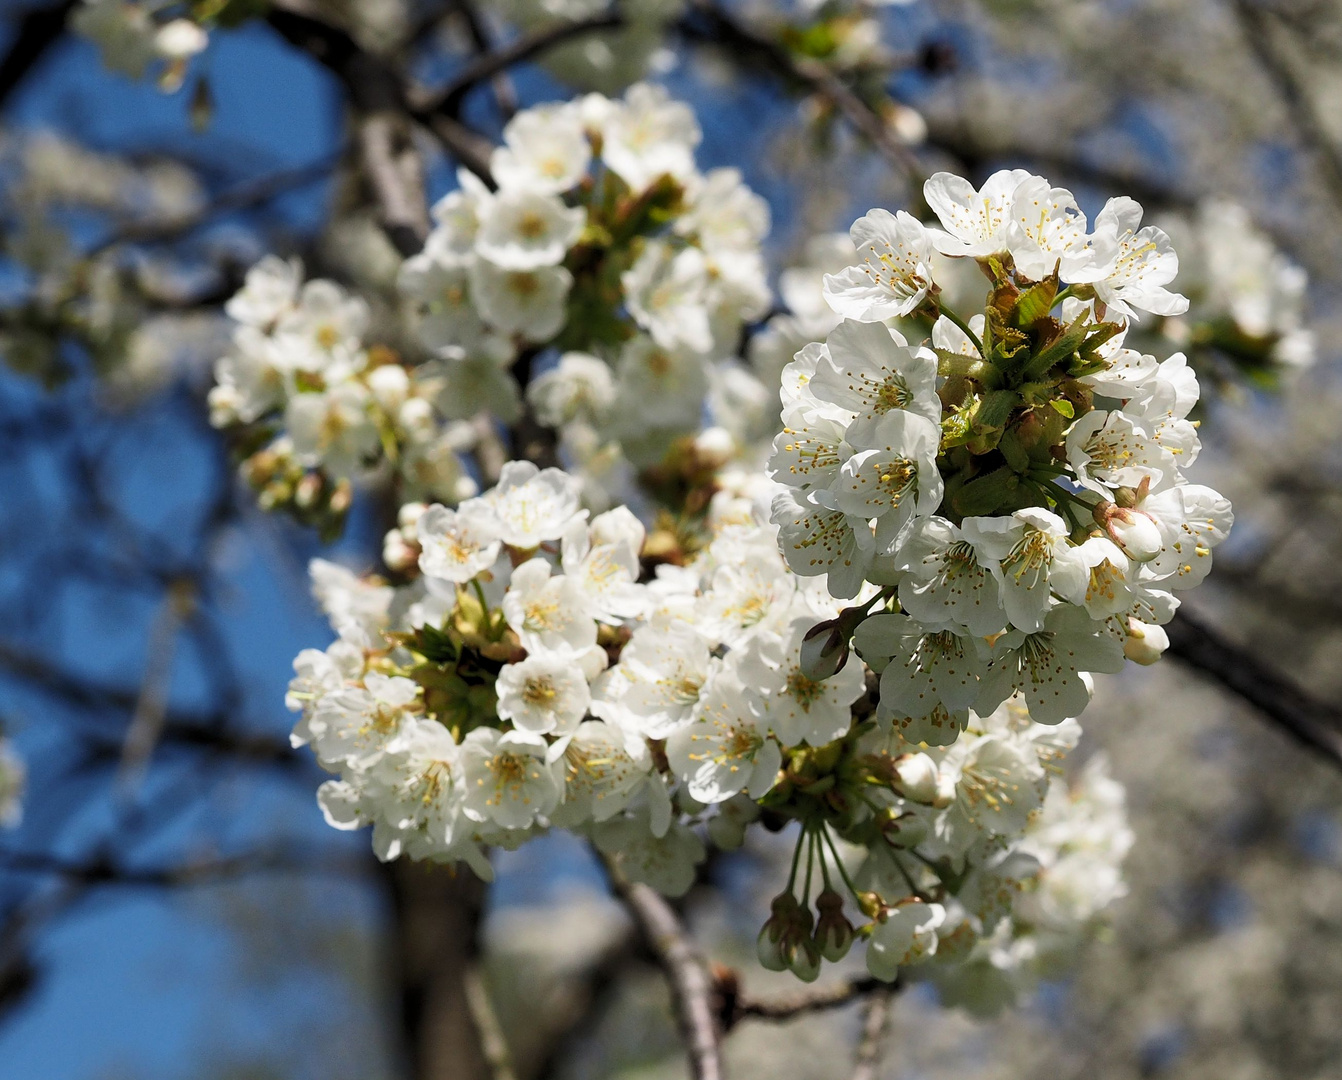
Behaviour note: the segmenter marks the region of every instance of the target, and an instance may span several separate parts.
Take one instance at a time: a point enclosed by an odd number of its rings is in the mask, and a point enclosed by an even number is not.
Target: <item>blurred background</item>
[[[330,831],[314,803],[319,770],[288,749],[284,692],[295,654],[332,636],[308,594],[306,561],[317,554],[363,570],[378,558],[382,508],[360,498],[338,544],[255,507],[203,405],[211,364],[228,342],[221,305],[262,252],[300,253],[311,270],[388,297],[398,260],[350,173],[346,89],[319,61],[277,33],[262,2],[237,29],[218,30],[175,93],[107,69],[93,43],[63,29],[71,7],[11,1],[0,12],[0,723],[27,770],[22,822],[0,835],[0,1075],[28,1080],[387,1080],[432,1072],[439,985],[428,966],[474,961],[463,993],[491,995],[518,1078],[671,1078],[686,1075],[664,988],[583,846],[561,835],[497,857],[498,882],[486,893],[440,872],[379,868],[363,835]],[[1219,637],[1221,676],[1177,659],[1101,680],[1079,757],[1105,751],[1127,792],[1136,841],[1126,865],[1130,887],[1105,934],[1020,1008],[987,1019],[941,1007],[928,987],[896,1000],[881,1077],[1324,1078],[1342,1076],[1342,737],[1330,743],[1342,679],[1342,309],[1342,6],[1330,0],[922,0],[907,5],[675,4],[599,62],[567,52],[512,67],[507,92],[524,103],[571,97],[578,85],[613,90],[645,71],[695,107],[704,129],[700,166],[735,165],[772,206],[771,265],[802,262],[807,242],[874,206],[917,209],[922,176],[950,167],[978,182],[996,167],[1026,167],[1071,188],[1091,215],[1113,194],[1134,195],[1176,237],[1189,318],[1149,331],[1190,352],[1204,385],[1203,455],[1190,474],[1233,499],[1237,526],[1190,608]],[[327,0],[304,6],[431,86],[448,81],[480,45],[525,31],[537,4]],[[763,842],[714,863],[683,909],[703,947],[760,991],[790,989],[751,959],[779,851]],[[733,1077],[828,1080],[844,1073],[860,1019],[851,1006],[787,1024],[742,1023],[726,1042]],[[496,85],[465,97],[463,121],[495,138],[506,102]],[[1251,677],[1266,713],[1224,671],[1226,655],[1250,658],[1293,685]],[[444,893],[484,909],[481,933],[433,915]],[[452,162],[426,147],[431,197],[454,185]],[[855,93],[869,129],[813,76],[820,68]],[[1315,749],[1283,730],[1303,715]]]

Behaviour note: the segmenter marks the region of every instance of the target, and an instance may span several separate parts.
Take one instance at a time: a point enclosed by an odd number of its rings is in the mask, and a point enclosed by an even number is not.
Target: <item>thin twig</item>
[[[244,183],[223,193],[195,211],[173,217],[129,223],[108,233],[86,251],[86,255],[93,255],[119,243],[149,243],[179,239],[224,213],[252,208],[328,176],[339,160],[340,155],[334,155],[311,164],[285,170]]]
[[[667,977],[694,1080],[722,1080],[721,1037],[714,1006],[715,988],[704,959],[690,938],[679,917],[663,897],[646,885],[628,882],[607,862],[614,889],[630,910],[647,944]]]
[[[710,0],[690,0],[690,9],[706,22],[710,28],[708,34],[697,28],[690,19],[683,19],[680,25],[686,36],[726,46],[729,56],[739,61],[749,54],[759,57],[778,75],[801,84],[828,102],[888,160],[908,176],[916,176],[920,168],[916,154],[895,136],[886,121],[853,91],[837,74],[821,61],[793,53],[780,43],[754,29]]]
[[[872,993],[865,1007],[862,1034],[855,1055],[855,1066],[851,1080],[876,1080],[881,1062],[884,1039],[888,1025],[891,1005],[896,988],[892,986],[884,986]]]
[[[412,98],[413,105],[423,113],[442,112],[453,117],[457,116],[463,99],[472,88],[515,65],[526,62],[565,42],[599,31],[620,28],[624,23],[623,15],[616,8],[579,20],[564,22],[523,35],[482,55],[459,71],[448,85],[435,92]]]
[[[122,793],[131,794],[143,778],[155,746],[161,738],[166,724],[169,686],[178,635],[184,621],[192,615],[197,599],[192,581],[184,578],[172,583],[165,592],[158,615],[152,625],[146,650],[146,663],[139,696],[124,740],[117,780]]]
[[[1230,0],[1232,9],[1240,25],[1244,42],[1276,89],[1302,140],[1318,160],[1321,175],[1335,204],[1342,209],[1342,152],[1319,117],[1317,107],[1275,42],[1274,26],[1267,12],[1249,0]]]
[[[517,1080],[508,1045],[488,988],[485,984],[479,964],[471,966],[465,975],[465,990],[468,1007],[479,1035],[481,1048],[495,1080]]]
[[[34,8],[26,12],[19,21],[17,30],[7,52],[0,61],[0,108],[6,103],[13,92],[64,32],[67,18],[79,0],[63,0],[55,5]]]
[[[1170,642],[1169,655],[1210,677],[1217,685],[1253,706],[1267,719],[1298,742],[1315,752],[1335,767],[1342,768],[1342,711],[1307,694],[1297,685],[1263,663],[1253,653],[1234,644],[1190,613],[1185,605],[1165,628]]]
[[[841,1007],[891,985],[869,976],[860,976],[846,981],[814,986],[790,995],[759,999],[742,996],[737,999],[732,1014],[729,1027],[745,1019],[755,1019],[774,1022],[788,1021],[802,1015]]]

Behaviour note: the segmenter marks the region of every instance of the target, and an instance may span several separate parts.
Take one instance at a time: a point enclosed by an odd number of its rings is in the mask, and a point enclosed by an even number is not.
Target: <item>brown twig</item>
[[[1319,162],[1321,175],[1335,204],[1342,209],[1342,152],[1321,120],[1316,106],[1276,43],[1272,20],[1267,11],[1248,0],[1230,0],[1232,9],[1241,29],[1244,42],[1274,86],[1302,140]]]
[[[892,985],[882,987],[871,994],[865,1007],[862,1033],[855,1055],[855,1066],[851,1080],[877,1080],[882,1054],[882,1046],[889,1022],[890,1008],[896,988]]]
[[[714,1004],[715,987],[703,957],[689,936],[679,916],[663,897],[645,884],[626,882],[607,861],[614,889],[629,909],[647,945],[665,973],[670,986],[680,1028],[694,1080],[722,1080],[721,1033]]]
[[[729,56],[739,61],[750,54],[758,57],[779,76],[803,86],[829,103],[891,163],[908,176],[916,176],[920,167],[915,153],[895,136],[883,118],[854,92],[837,74],[821,61],[793,53],[780,43],[759,32],[723,9],[712,0],[690,0],[689,9],[708,24],[707,32],[696,27],[691,19],[682,19],[680,26],[687,37],[725,46]]]
[[[67,17],[79,0],[64,0],[54,5],[30,9],[18,20],[18,27],[11,44],[0,63],[0,107],[4,104],[26,76],[64,33]]]
[[[1234,644],[1192,614],[1184,607],[1165,628],[1170,642],[1169,655],[1208,676],[1218,685],[1253,706],[1268,720],[1298,742],[1318,754],[1335,767],[1342,768],[1342,710],[1311,697],[1293,682],[1260,661],[1253,653]]]
[[[476,86],[513,66],[535,58],[563,43],[594,32],[619,28],[624,24],[624,17],[616,8],[579,20],[564,22],[523,35],[504,45],[486,52],[465,66],[448,85],[435,92],[424,94],[412,99],[415,108],[426,113],[441,112],[453,117],[457,116],[465,95]]]
[[[891,985],[869,976],[860,976],[844,981],[810,987],[793,994],[771,998],[755,999],[743,996],[738,998],[732,1011],[728,1028],[745,1019],[755,1019],[773,1022],[784,1022],[809,1013],[842,1007],[881,990],[888,989]]]

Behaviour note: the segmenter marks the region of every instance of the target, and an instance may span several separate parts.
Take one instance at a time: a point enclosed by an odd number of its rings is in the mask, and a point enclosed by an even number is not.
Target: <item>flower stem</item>
[[[948,318],[951,322],[963,331],[978,351],[980,358],[987,360],[982,342],[978,336],[963,319],[947,306],[941,305],[939,309],[941,314]]]

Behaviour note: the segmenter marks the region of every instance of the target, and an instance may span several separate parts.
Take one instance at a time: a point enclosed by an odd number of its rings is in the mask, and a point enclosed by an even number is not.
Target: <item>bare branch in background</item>
[[[1335,143],[1319,117],[1316,105],[1277,43],[1277,31],[1271,14],[1260,5],[1244,0],[1230,0],[1233,12],[1240,25],[1244,42],[1276,89],[1304,144],[1318,162],[1321,176],[1336,206],[1342,210],[1342,151]]]
[[[898,990],[899,984],[888,984],[869,976],[861,976],[844,981],[810,987],[791,995],[758,999],[741,996],[736,1000],[727,1025],[729,1029],[742,1020],[751,1019],[774,1022],[782,1022],[815,1012],[841,1007],[878,992]]]
[[[861,1038],[856,1051],[852,1080],[877,1080],[882,1056],[882,1046],[889,1022],[891,1003],[895,992],[893,987],[883,987],[872,993],[866,1004]]]
[[[722,1080],[721,1033],[717,1018],[719,1011],[715,1004],[716,990],[705,961],[676,912],[662,896],[646,885],[626,881],[607,863],[615,891],[629,908],[648,946],[667,977],[694,1080]]]
[[[458,115],[464,97],[471,89],[513,66],[536,58],[558,45],[598,31],[619,28],[625,20],[616,7],[608,11],[579,20],[565,22],[521,36],[506,44],[481,55],[458,72],[447,86],[438,91],[412,98],[412,104],[423,113],[442,112],[454,117]]]
[[[910,147],[898,139],[883,118],[860,98],[847,84],[824,63],[809,57],[795,55],[782,45],[757,31],[711,0],[690,0],[690,10],[706,22],[707,31],[697,28],[691,19],[681,20],[682,31],[691,39],[721,44],[738,65],[752,56],[763,61],[766,67],[783,78],[800,84],[829,103],[891,163],[909,178],[916,178],[921,171],[917,156]]]
[[[1337,768],[1342,768],[1342,710],[1313,698],[1251,652],[1230,642],[1217,631],[1188,612],[1186,605],[1166,627],[1170,643],[1168,654],[1212,679],[1217,685],[1253,706],[1264,718]]]
[[[17,31],[5,55],[0,61],[0,107],[4,106],[13,92],[64,33],[67,18],[79,0],[63,0],[53,5],[33,7],[25,13],[19,21]]]

